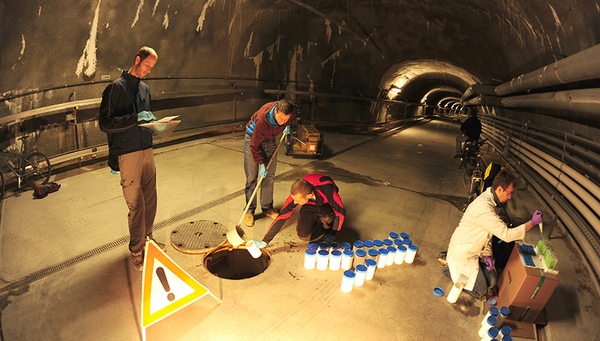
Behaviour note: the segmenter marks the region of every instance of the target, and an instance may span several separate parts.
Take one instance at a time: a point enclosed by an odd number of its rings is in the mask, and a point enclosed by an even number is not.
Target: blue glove
[[[494,267],[495,264],[495,260],[490,256],[484,256],[485,263],[487,264],[486,269],[487,271],[491,271]]]
[[[262,178],[266,178],[267,174],[267,172],[266,168],[264,164],[261,164],[259,170],[259,174]]]
[[[290,126],[287,126],[284,130],[284,134],[288,134],[287,135],[291,134],[291,131]]]
[[[119,172],[115,171],[111,169],[111,174],[115,175],[121,173]]]
[[[330,244],[334,242],[336,237],[330,234],[325,234],[323,241],[328,244]]]
[[[149,111],[143,111],[137,114],[138,122],[142,121],[146,121],[148,122],[153,121],[158,119]]]
[[[263,241],[255,241],[255,243],[260,249],[261,247],[261,249],[266,247],[266,243]]]
[[[540,210],[536,210],[533,215],[530,221],[532,225],[533,226],[537,225],[543,222],[542,215],[542,211]]]

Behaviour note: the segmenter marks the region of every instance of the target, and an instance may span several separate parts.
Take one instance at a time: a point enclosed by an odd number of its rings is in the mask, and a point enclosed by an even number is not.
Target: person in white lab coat
[[[506,242],[521,240],[532,227],[542,222],[542,214],[541,210],[536,210],[530,220],[514,228],[508,228],[498,215],[498,211],[501,205],[510,199],[516,186],[515,176],[504,170],[497,174],[491,186],[468,206],[458,226],[451,237],[446,257],[448,266],[441,270],[455,282],[463,281],[465,291],[475,297],[480,297],[486,294],[487,290],[495,286],[497,275],[494,267],[495,261],[493,257],[491,243],[493,235]]]

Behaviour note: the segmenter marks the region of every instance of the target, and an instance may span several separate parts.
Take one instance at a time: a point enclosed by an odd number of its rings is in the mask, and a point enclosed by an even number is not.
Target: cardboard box
[[[545,306],[556,288],[558,284],[558,274],[545,272],[542,268],[526,266],[516,244],[506,265],[498,280],[498,289],[497,306],[500,307],[504,306],[509,307],[511,312],[507,319],[513,321],[534,323],[539,314]]]
[[[300,142],[300,151],[304,152],[308,154],[316,154],[318,151],[318,144],[321,138],[321,134],[315,126],[311,125],[298,125],[298,139]]]

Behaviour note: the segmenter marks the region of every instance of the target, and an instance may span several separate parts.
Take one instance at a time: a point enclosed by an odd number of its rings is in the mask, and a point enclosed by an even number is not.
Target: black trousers
[[[304,204],[300,210],[300,214],[296,228],[298,237],[302,240],[309,241],[313,241],[318,239],[324,235],[328,229],[326,229],[321,221],[319,213],[319,207],[316,205]]]

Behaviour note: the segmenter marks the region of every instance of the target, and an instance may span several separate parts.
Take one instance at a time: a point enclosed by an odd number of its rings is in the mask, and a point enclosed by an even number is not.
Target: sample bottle
[[[499,332],[497,328],[493,327],[492,326],[482,338],[481,341],[490,341],[498,336]]]
[[[360,250],[356,250],[353,263],[354,263],[355,268],[358,265],[364,265],[366,260],[367,252],[363,249],[358,249]]]
[[[305,252],[304,267],[309,270],[311,270],[315,268],[316,262],[316,252],[314,249],[308,248]]]
[[[391,239],[384,239],[383,242],[385,248],[386,246],[386,248],[390,246],[393,246],[393,240]]]
[[[308,249],[314,249],[312,250],[318,251],[319,247],[317,243],[312,242],[308,244]]]
[[[374,245],[373,241],[369,240],[365,240],[364,243],[364,248],[366,249],[370,249],[374,247]]]
[[[394,261],[396,265],[397,264],[402,264],[404,261],[407,250],[407,249],[405,246],[401,245],[402,246],[398,246]]]
[[[354,284],[355,276],[356,276],[355,272],[351,270],[348,270],[344,272],[341,286],[341,290],[344,292],[348,293],[352,291],[352,288]]]
[[[408,239],[409,238],[409,234],[405,232],[401,232],[403,233],[400,233],[400,239],[401,237],[404,241],[404,239]]]
[[[507,326],[503,326],[500,330],[499,336],[497,337],[502,337],[502,338],[506,336],[510,336],[510,335],[512,332],[512,328],[510,326],[506,325]]]
[[[368,270],[367,266],[360,264],[361,265],[357,265],[355,270],[356,274],[354,285],[357,286],[362,286],[364,283],[366,276],[367,270]]]
[[[329,252],[330,251],[324,250],[319,250],[317,256],[317,269],[321,270],[325,270],[328,268]]]
[[[513,339],[511,335],[505,335],[507,336],[503,336],[501,340],[502,341],[513,341]]]
[[[328,243],[322,242],[318,244],[319,246],[319,250],[325,250],[330,251],[330,245]]]
[[[346,242],[342,242],[341,244],[340,242],[340,247],[342,250],[351,249],[352,247],[350,243]]]
[[[364,245],[363,241],[358,240],[353,243],[353,247],[354,251],[359,250],[357,249],[361,249],[365,246]]]
[[[367,267],[367,271],[365,279],[367,280],[371,280],[372,279],[374,275],[375,269],[377,267],[377,263],[376,260],[371,259],[367,259],[365,262],[365,263]]]
[[[377,263],[377,267],[380,268],[384,268],[386,265],[387,257],[389,253],[389,252],[387,249],[383,248],[380,249],[379,250],[379,257]]]
[[[399,238],[398,238],[394,240],[394,244],[397,249],[398,247],[403,245],[403,240]]]
[[[498,320],[498,326],[501,326],[504,321],[509,314],[510,314],[510,310],[508,307],[504,306],[500,308],[500,312],[497,316]]]
[[[481,322],[481,325],[484,325],[486,322],[488,317],[492,316],[497,318],[498,320],[499,310],[497,307],[491,307],[486,314]]]
[[[373,241],[374,247],[377,248],[382,248],[383,246],[384,245],[382,240],[376,239],[374,240]]]
[[[333,243],[330,243],[330,251],[337,250],[339,250],[341,248],[339,243],[335,242],[331,242]]]
[[[408,246],[412,244],[412,240],[407,238],[403,240],[404,245],[408,247]]]
[[[481,327],[478,333],[480,337],[483,337],[488,331],[491,327],[495,327],[497,323],[498,322],[496,317],[492,316],[491,316],[487,318],[485,322]]]
[[[344,270],[348,270],[352,267],[354,252],[351,250],[347,249],[342,252],[341,267]]]
[[[367,259],[371,259],[377,261],[379,255],[379,251],[378,251],[375,249],[370,249],[368,250]]]
[[[395,247],[391,246],[389,246],[388,248],[387,246],[388,254],[388,255],[386,259],[386,266],[390,266],[394,264],[395,258],[395,257],[397,250]]]
[[[330,270],[336,271],[340,269],[341,260],[342,254],[343,253],[338,250],[334,250],[330,252],[329,267]]]
[[[396,232],[390,232],[389,234],[389,238],[393,240],[397,239],[399,238],[399,234]]]
[[[406,263],[413,263],[414,259],[416,255],[417,249],[418,249],[416,245],[410,244],[406,253],[405,260]]]
[[[467,277],[462,274],[461,273],[459,277],[457,280],[453,285],[452,289],[448,295],[447,300],[451,303],[455,303],[460,295],[467,281]]]

